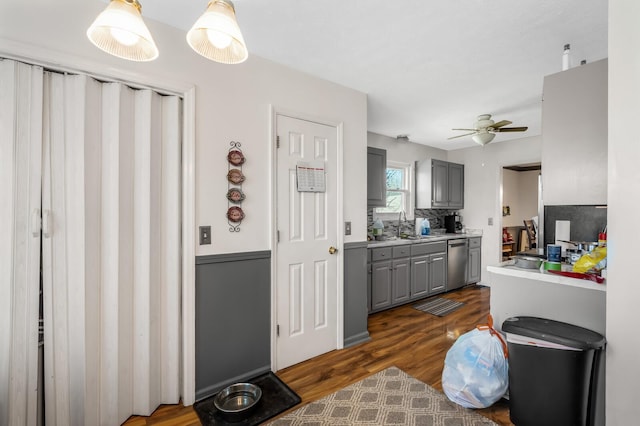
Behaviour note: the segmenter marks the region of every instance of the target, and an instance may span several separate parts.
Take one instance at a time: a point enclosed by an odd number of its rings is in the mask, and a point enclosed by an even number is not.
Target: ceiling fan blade
[[[529,128],[527,127],[513,127],[509,128],[500,128],[494,129],[494,132],[522,132],[527,130]]]
[[[498,122],[488,127],[490,127],[497,128],[502,127],[506,125],[512,124],[512,122],[507,120],[503,120]]]
[[[450,137],[446,140],[449,140],[462,137],[472,135],[477,133],[474,130],[473,132],[459,135],[451,137]]]
[[[478,129],[461,128],[455,128],[457,129],[453,129],[451,130],[458,131],[472,131],[474,132],[478,130]]]

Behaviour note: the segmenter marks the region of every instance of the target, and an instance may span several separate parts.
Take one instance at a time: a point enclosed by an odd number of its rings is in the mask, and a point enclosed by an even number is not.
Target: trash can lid
[[[504,321],[502,325],[502,331],[508,333],[534,338],[551,342],[582,350],[595,349],[599,349],[603,348],[606,342],[605,337],[594,331],[581,327],[553,320],[526,316],[510,317]]]

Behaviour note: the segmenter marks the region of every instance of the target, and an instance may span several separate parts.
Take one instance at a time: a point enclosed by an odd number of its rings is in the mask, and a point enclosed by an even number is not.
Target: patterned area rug
[[[420,381],[410,376],[396,367],[391,367],[314,402],[308,404],[270,423],[272,426],[314,425],[414,425],[437,426],[481,426],[496,425],[498,424],[469,409],[464,408],[448,400],[446,396]]]
[[[464,303],[444,298],[436,297],[420,303],[413,306],[414,308],[422,311],[428,313],[441,317],[446,315],[454,311],[464,305]]]

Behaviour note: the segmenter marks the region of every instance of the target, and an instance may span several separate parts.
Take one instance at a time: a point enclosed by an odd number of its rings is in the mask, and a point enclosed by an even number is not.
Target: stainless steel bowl
[[[214,399],[214,404],[219,411],[226,417],[235,420],[239,420],[249,415],[252,410],[259,401],[262,395],[260,387],[250,383],[236,383],[224,389],[218,393]]]
[[[513,257],[514,262],[514,266],[525,269],[539,269],[542,263],[542,259],[534,257],[518,256]]]

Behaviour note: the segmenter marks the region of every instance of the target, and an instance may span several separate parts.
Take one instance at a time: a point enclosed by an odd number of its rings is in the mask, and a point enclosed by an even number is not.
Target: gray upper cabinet
[[[367,182],[368,206],[379,207],[384,207],[386,203],[386,150],[371,147],[367,147]]]
[[[464,165],[453,163],[448,163],[448,208],[453,209],[460,209],[464,208]]]
[[[416,208],[435,208],[458,209],[464,208],[464,165],[433,159],[428,159],[416,162]]]

